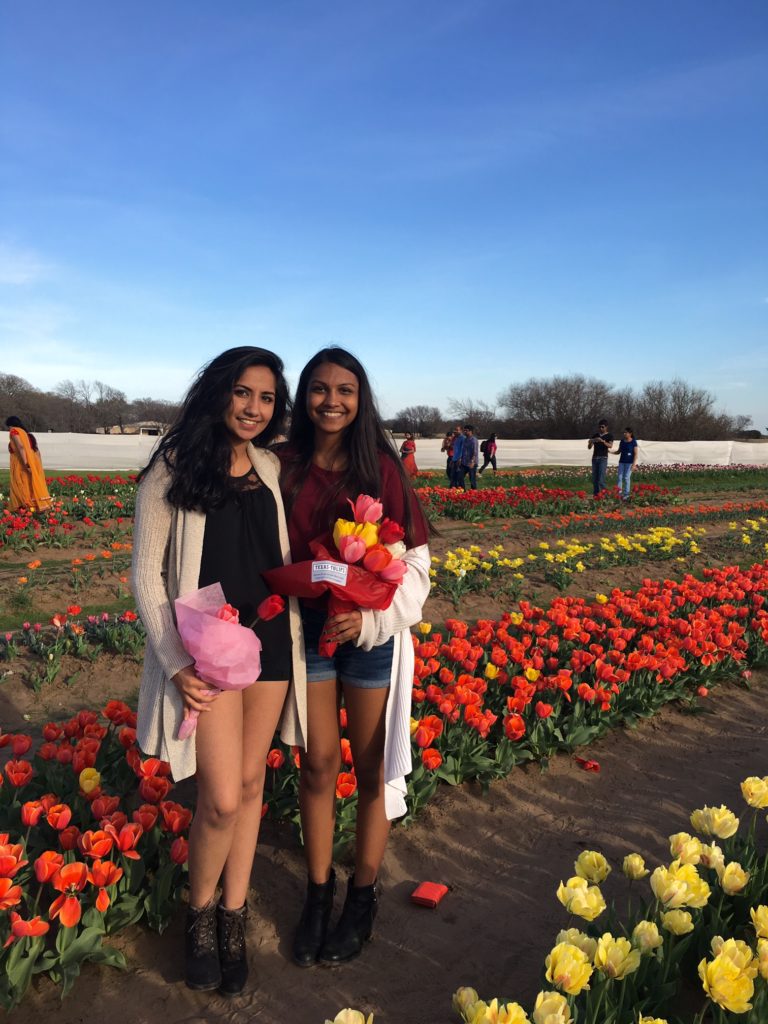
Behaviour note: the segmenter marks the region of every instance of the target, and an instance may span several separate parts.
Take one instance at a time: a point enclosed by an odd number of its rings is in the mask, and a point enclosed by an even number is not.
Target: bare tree
[[[402,409],[394,416],[392,429],[399,432],[406,431],[422,436],[430,436],[442,432],[443,418],[439,409],[433,406],[417,405]]]
[[[471,424],[475,429],[476,436],[485,437],[498,429],[499,420],[496,408],[481,400],[461,399],[450,398],[448,406],[449,416],[456,420],[457,424]]]

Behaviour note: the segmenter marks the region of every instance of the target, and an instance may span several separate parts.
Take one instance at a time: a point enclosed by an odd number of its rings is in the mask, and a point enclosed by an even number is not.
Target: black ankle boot
[[[185,931],[185,982],[190,989],[206,991],[218,988],[221,982],[221,973],[217,939],[216,906],[212,899],[202,908],[188,907]]]
[[[309,967],[316,963],[319,951],[324,942],[332,909],[335,891],[335,873],[332,869],[327,883],[318,884],[309,880],[304,908],[295,934],[293,946],[293,958],[295,963],[302,967]]]
[[[246,940],[247,907],[231,910],[224,907],[220,903],[217,908],[218,946],[221,975],[219,990],[224,996],[238,996],[244,989],[248,975]]]
[[[341,916],[335,928],[322,945],[318,958],[321,963],[338,964],[354,959],[361,953],[364,943],[371,938],[374,918],[377,910],[377,894],[376,883],[363,887],[354,886],[354,875],[348,882],[347,896]]]

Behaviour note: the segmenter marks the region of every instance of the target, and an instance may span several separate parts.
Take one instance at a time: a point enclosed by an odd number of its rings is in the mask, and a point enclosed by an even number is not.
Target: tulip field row
[[[723,679],[749,687],[752,669],[768,664],[768,502],[738,500],[692,504],[670,489],[637,486],[633,507],[619,506],[611,494],[596,504],[576,492],[536,484],[464,493],[431,486],[421,497],[439,518],[432,565],[433,591],[412,637],[416,656],[411,725],[414,770],[409,779],[408,820],[415,817],[441,785],[473,780],[484,787],[526,761],[544,765],[557,751],[572,755],[582,768],[598,770],[587,747],[607,730],[651,716],[672,700],[694,710]],[[133,709],[95,686],[87,709],[54,722],[31,709],[29,728],[0,732],[0,922],[0,1007],[16,1007],[35,975],[46,974],[68,991],[85,961],[123,966],[122,954],[110,946],[110,935],[140,920],[161,930],[175,911],[184,883],[189,810],[172,800],[168,766],[137,751]],[[764,964],[768,939],[765,852],[758,854],[752,828],[745,839],[724,835],[723,860],[704,849],[696,882],[676,836],[668,876],[652,875],[652,895],[622,923],[602,901],[586,860],[560,889],[561,903],[588,922],[583,933],[573,927],[559,936],[546,962],[546,984],[530,1017],[517,1003],[481,999],[471,988],[457,991],[453,1006],[464,1021],[575,1024],[654,1024],[674,1003],[676,966],[695,957],[702,963],[702,1020],[715,1021],[741,998],[752,1003],[750,1022],[767,1019]],[[57,507],[42,516],[0,515],[0,599],[7,628],[0,632],[0,694],[64,692],[73,665],[108,665],[114,656],[136,680],[145,638],[127,587],[135,483],[129,479],[66,477],[52,485]],[[296,824],[299,752],[276,739],[269,755],[263,814]],[[342,708],[336,851],[340,853],[353,837],[357,798],[356,776]],[[707,901],[677,903],[668,893],[687,886]],[[752,926],[749,955],[739,944]],[[485,601],[479,618],[472,602]]]

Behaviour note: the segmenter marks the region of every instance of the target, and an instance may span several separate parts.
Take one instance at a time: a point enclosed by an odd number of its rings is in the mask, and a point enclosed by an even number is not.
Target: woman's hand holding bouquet
[[[240,624],[238,610],[226,602],[221,585],[217,583],[198,590],[175,601],[178,632],[186,650],[195,660],[195,664],[179,671],[172,679],[184,702],[184,719],[178,729],[178,739],[186,739],[194,733],[200,712],[206,710],[222,690],[241,690],[256,681],[261,673],[261,642],[251,628],[258,621],[271,619],[284,610],[284,601],[277,595],[270,595],[258,605],[256,618],[248,627]],[[201,687],[201,682],[210,686]]]
[[[278,568],[262,573],[275,592],[308,598],[329,594],[327,622],[319,643],[319,653],[326,657],[332,656],[338,644],[338,625],[348,621],[344,614],[364,608],[382,610],[387,609],[408,568],[401,556],[405,553],[404,530],[400,525],[386,518],[382,519],[383,509],[381,502],[367,495],[361,495],[353,502],[349,500],[354,519],[337,518],[330,543],[317,539],[309,544],[315,559]]]

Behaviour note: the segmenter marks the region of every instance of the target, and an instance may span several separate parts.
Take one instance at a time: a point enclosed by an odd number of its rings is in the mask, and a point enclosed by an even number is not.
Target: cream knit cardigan
[[[138,706],[137,740],[145,754],[169,761],[173,778],[178,781],[196,773],[195,737],[180,741],[176,737],[183,715],[183,701],[171,679],[179,670],[192,664],[193,660],[184,649],[175,624],[174,599],[197,590],[201,562],[206,518],[204,512],[175,509],[166,499],[171,476],[162,460],[158,460],[139,486],[136,506],[132,574],[132,590],[148,636]],[[292,680],[283,713],[281,736],[285,742],[305,747],[307,732],[306,667],[299,609],[295,598],[290,598],[288,608],[292,646]],[[249,444],[248,455],[262,482],[274,495],[278,513],[279,541],[285,565],[291,561],[286,521],[279,486],[279,463],[275,454]]]

